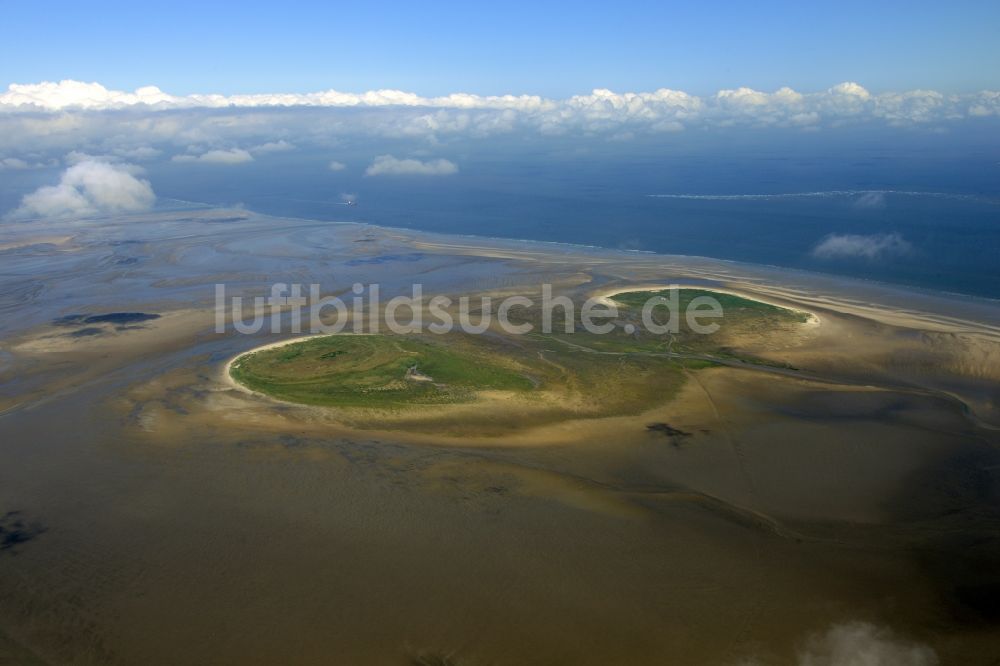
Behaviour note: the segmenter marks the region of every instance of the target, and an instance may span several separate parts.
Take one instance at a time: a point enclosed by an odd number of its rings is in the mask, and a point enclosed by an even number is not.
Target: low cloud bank
[[[449,175],[457,173],[458,168],[452,161],[441,159],[423,161],[415,159],[400,159],[390,155],[379,155],[366,170],[365,174],[369,176],[390,175],[420,175],[424,176]]]
[[[817,244],[812,251],[813,256],[823,259],[864,259],[871,260],[906,255],[912,252],[913,246],[898,233],[884,234],[863,235],[857,234],[830,234]]]
[[[125,164],[113,164],[92,160],[85,160],[71,166],[63,173],[57,185],[42,187],[23,197],[21,205],[9,215],[14,219],[84,217],[103,214],[146,211],[155,203],[155,195],[149,182],[136,176],[138,168]]]
[[[94,83],[65,81],[12,85],[0,95],[0,159],[14,158],[30,165],[76,150],[136,162],[179,153],[190,163],[207,151],[205,162],[233,164],[286,151],[314,149],[339,150],[362,139],[420,140],[435,148],[450,140],[513,136],[548,139],[565,135],[620,142],[644,141],[647,137],[678,136],[706,131],[745,134],[823,132],[842,133],[865,127],[914,129],[913,137],[956,131],[960,135],[995,132],[1000,120],[1000,93],[984,92],[971,95],[949,95],[923,90],[895,93],[874,93],[855,83],[843,83],[822,91],[803,93],[787,88],[766,92],[741,87],[701,96],[664,88],[648,92],[618,92],[602,89],[558,100],[528,95],[481,96],[462,93],[430,98],[400,91],[380,90],[354,94],[331,91],[304,94],[218,95],[173,96],[151,87],[123,93]],[[857,205],[879,205],[874,197]],[[406,149],[384,146],[379,153]]]
[[[962,95],[946,94],[931,90],[873,93],[854,82],[844,82],[818,92],[799,92],[785,86],[771,93],[745,87],[721,90],[712,95],[700,96],[666,88],[645,92],[615,92],[604,88],[560,100],[531,95],[478,95],[462,92],[430,98],[409,92],[385,89],[354,93],[331,90],[309,93],[272,93],[245,95],[196,94],[184,96],[172,95],[150,85],[131,92],[109,89],[96,82],[66,81],[9,85],[7,91],[0,93],[0,112],[95,110],[142,108],[153,110],[211,108],[321,107],[334,108],[404,107],[461,111],[486,110],[532,116],[534,125],[551,130],[576,123],[589,125],[635,121],[663,131],[676,131],[703,121],[721,125],[744,122],[806,127],[852,119],[879,119],[893,124],[924,123],[988,116],[1000,116],[1000,92],[990,91]]]

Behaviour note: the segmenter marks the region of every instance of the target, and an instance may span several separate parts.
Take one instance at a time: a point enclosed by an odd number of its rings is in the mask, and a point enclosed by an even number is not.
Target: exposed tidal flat
[[[997,303],[716,260],[425,234],[360,225],[273,218],[242,211],[193,209],[61,224],[4,224],[0,247],[0,661],[52,663],[639,664],[786,664],[843,633],[948,663],[989,664],[1000,649],[1000,433],[1000,307]],[[295,335],[215,333],[215,283],[225,283],[230,294],[264,295],[272,282],[320,283],[328,293],[347,293],[352,283],[379,283],[387,298],[420,281],[427,296],[536,295],[544,282],[576,302],[595,296],[616,299],[626,322],[646,293],[673,284],[721,296],[728,315],[715,336],[540,334],[333,336],[262,349]]]

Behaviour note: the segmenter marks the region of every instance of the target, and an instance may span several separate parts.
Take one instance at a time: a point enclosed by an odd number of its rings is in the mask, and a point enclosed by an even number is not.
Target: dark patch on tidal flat
[[[47,528],[36,522],[28,522],[22,511],[14,510],[0,516],[0,551],[6,551],[12,554],[16,553],[16,547],[32,540],[45,532]]]
[[[898,395],[890,393],[859,393],[855,394],[836,391],[822,391],[804,395],[793,402],[778,406],[779,413],[798,419],[819,421],[842,420],[868,420],[884,422],[897,418],[916,402],[903,400]]]
[[[412,262],[419,261],[425,256],[421,253],[407,253],[405,254],[388,254],[372,257],[355,259],[345,262],[345,266],[372,265],[377,265],[392,262]]]
[[[953,619],[962,625],[977,624],[1000,625],[1000,570],[996,567],[1000,559],[1000,539],[994,535],[976,534],[962,534],[961,531],[971,529],[963,525],[946,531],[946,535],[935,539],[930,549],[919,554],[918,559],[938,588],[941,596]]]
[[[931,463],[911,478],[906,489],[892,507],[898,520],[923,527],[929,536],[914,547],[914,557],[935,587],[953,619],[960,624],[1000,625],[1000,490],[1000,451],[977,447]]]
[[[85,316],[81,314],[70,314],[54,319],[52,324],[56,326],[75,326],[81,324]]]
[[[899,501],[892,507],[899,516],[906,520],[932,520],[983,512],[1000,521],[1000,452],[989,450],[974,450],[957,453],[944,460],[940,460],[911,476],[907,496]]]
[[[658,422],[646,426],[647,431],[660,434],[668,438],[673,446],[679,446],[683,441],[692,436],[692,433],[676,428],[664,422]]]
[[[300,437],[294,436],[295,435],[283,434],[278,439],[282,446],[286,448],[300,448],[306,446],[306,441]]]
[[[107,314],[87,316],[83,321],[84,324],[108,323],[118,325],[124,325],[137,323],[154,320],[160,318],[159,314],[135,312],[116,312]]]
[[[983,619],[993,624],[1000,623],[1000,582],[986,582],[988,583],[956,586],[954,593],[957,600],[964,606],[973,610]]]
[[[85,328],[79,329],[68,334],[71,337],[75,338],[96,336],[105,333],[104,329],[96,327],[87,327]]]
[[[160,318],[160,314],[136,312],[114,312],[103,314],[94,315],[76,314],[65,315],[52,321],[54,326],[72,326],[102,324],[111,324],[121,326],[149,321]]]

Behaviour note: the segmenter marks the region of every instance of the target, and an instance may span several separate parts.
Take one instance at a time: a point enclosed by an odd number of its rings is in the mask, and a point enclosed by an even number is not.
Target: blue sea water
[[[1000,142],[996,132],[970,131],[964,134],[875,130],[851,133],[771,133],[666,137],[656,141],[565,138],[464,141],[433,145],[365,139],[271,155],[240,165],[181,164],[165,161],[145,166],[158,196],[225,205],[240,204],[261,213],[325,220],[344,220],[438,232],[550,241],[673,254],[697,255],[822,272],[992,298],[1000,296]],[[457,174],[442,176],[365,176],[364,170],[376,154],[448,159],[459,165]],[[856,255],[817,253],[817,247],[832,236],[834,246],[854,248]],[[327,169],[331,158],[348,165],[342,172]],[[357,206],[343,206],[343,194],[357,201]]]

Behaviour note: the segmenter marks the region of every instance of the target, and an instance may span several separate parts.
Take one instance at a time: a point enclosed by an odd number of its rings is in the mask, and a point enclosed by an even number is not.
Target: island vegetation
[[[695,334],[684,322],[676,333],[652,334],[641,327],[642,304],[658,293],[629,291],[612,296],[620,311],[613,331],[603,335],[586,332],[578,320],[572,323],[573,333],[566,332],[565,322],[555,322],[555,332],[508,336],[492,330],[480,336],[456,332],[444,334],[346,334],[307,338],[246,353],[230,363],[230,377],[248,389],[284,401],[317,406],[403,411],[437,405],[480,403],[501,400],[507,404],[522,403],[543,420],[635,414],[670,400],[683,384],[689,371],[731,361],[767,366],[776,363],[741,352],[739,343],[748,336],[765,337],[805,322],[805,314],[738,296],[698,289],[682,289],[679,297],[683,307],[699,296],[714,296],[725,309],[718,331],[710,335]],[[541,313],[536,309],[519,310],[519,322],[540,323]],[[665,311],[653,315],[662,324]]]

